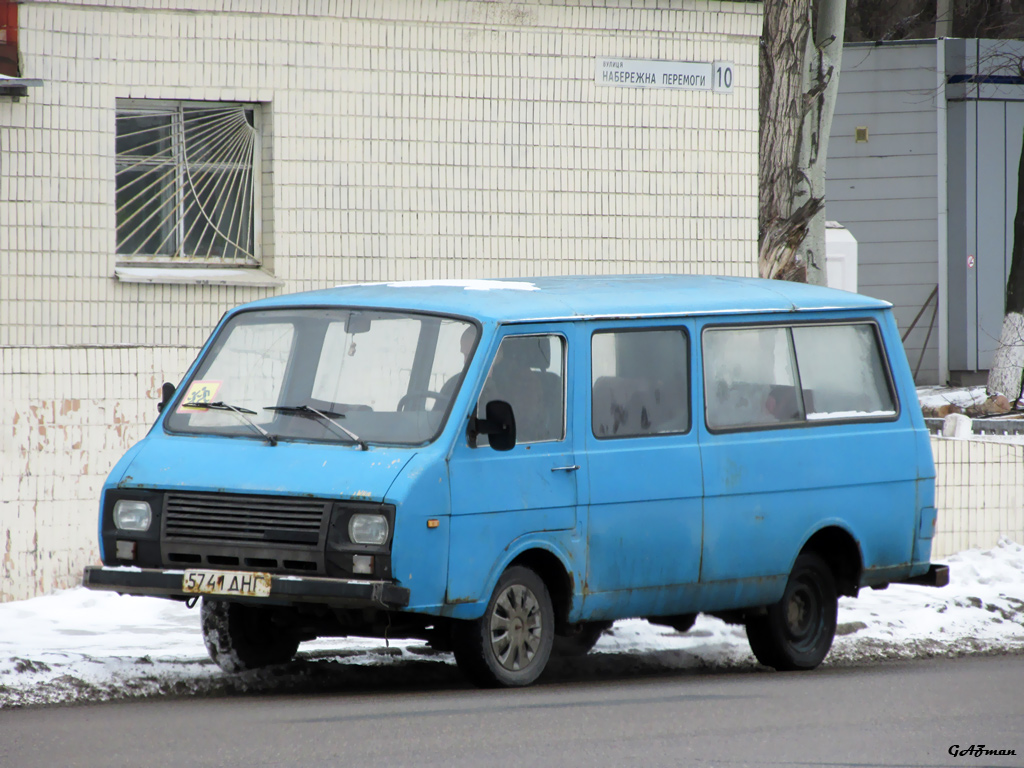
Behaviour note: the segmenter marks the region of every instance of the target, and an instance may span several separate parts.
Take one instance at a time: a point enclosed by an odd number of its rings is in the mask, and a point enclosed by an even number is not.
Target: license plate
[[[187,570],[183,577],[183,592],[194,594],[234,595],[256,597],[266,597],[270,595],[271,587],[271,575],[267,573],[231,571],[201,570]]]

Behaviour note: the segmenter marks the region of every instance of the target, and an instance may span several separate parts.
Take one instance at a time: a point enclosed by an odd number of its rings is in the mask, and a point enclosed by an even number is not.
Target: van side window
[[[704,376],[707,426],[712,430],[759,427],[815,421],[895,417],[896,411],[886,365],[875,327],[869,323],[847,323],[843,324],[776,326],[706,329],[703,335]]]
[[[709,429],[762,426],[804,420],[803,407],[797,391],[795,366],[788,327],[759,327],[755,328],[718,328],[705,331],[703,339],[706,411]]]
[[[688,374],[688,340],[684,329],[658,329],[654,330],[597,332],[592,336],[592,431],[597,438],[619,438],[658,434],[686,432],[690,425]]]
[[[793,337],[807,411],[808,420],[874,416],[892,416],[896,409],[874,327],[868,324],[821,326],[794,326]]]
[[[478,416],[484,418],[486,403],[495,400],[504,400],[512,406],[516,422],[516,444],[563,440],[565,430],[565,341],[560,335],[508,336],[502,340],[482,391],[478,406]]]

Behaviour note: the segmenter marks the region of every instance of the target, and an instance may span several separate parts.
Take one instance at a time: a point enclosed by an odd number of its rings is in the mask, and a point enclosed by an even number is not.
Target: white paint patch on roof
[[[487,279],[468,279],[464,280],[452,279],[444,279],[440,280],[419,280],[384,282],[369,282],[341,284],[334,287],[340,288],[374,286],[381,286],[401,288],[406,287],[416,288],[429,287],[438,287],[461,288],[468,290],[486,291],[493,290],[513,290],[536,291],[540,289],[536,284],[524,281],[503,281]]]
[[[466,290],[488,291],[493,290],[516,290],[535,291],[540,289],[533,283],[522,281],[503,281],[484,279],[471,279],[467,280],[438,280],[404,281],[385,283],[389,287],[460,287]]]

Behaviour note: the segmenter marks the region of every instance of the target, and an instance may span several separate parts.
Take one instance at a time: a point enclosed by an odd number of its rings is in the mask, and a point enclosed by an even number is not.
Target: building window
[[[18,4],[5,0],[0,0],[0,74],[13,78],[19,78],[18,31],[17,17],[18,9]]]
[[[255,105],[190,101],[118,100],[116,120],[116,186],[117,254],[122,260],[179,263],[187,259],[191,263],[246,266],[259,265],[259,114]]]

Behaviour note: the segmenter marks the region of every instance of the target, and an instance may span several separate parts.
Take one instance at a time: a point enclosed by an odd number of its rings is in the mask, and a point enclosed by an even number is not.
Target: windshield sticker
[[[214,397],[221,386],[223,381],[197,381],[192,382],[184,398],[178,408],[178,412],[183,413],[196,412],[185,406],[194,406],[212,402],[214,401]]]

